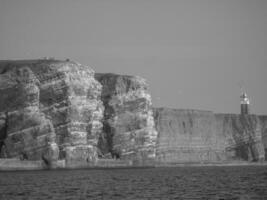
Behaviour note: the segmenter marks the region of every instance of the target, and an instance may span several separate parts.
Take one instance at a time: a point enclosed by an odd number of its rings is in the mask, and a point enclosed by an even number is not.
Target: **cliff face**
[[[262,141],[264,146],[265,152],[265,159],[267,162],[267,116],[259,116],[260,121],[261,125]]]
[[[102,136],[99,141],[99,147],[103,155],[110,152],[113,157],[118,157],[124,159],[130,159],[136,161],[137,164],[141,164],[155,158],[155,150],[157,138],[157,133],[154,127],[154,123],[151,98],[147,91],[147,85],[144,79],[139,77],[108,74],[96,74],[96,78],[103,86],[101,98],[105,106],[104,119],[104,131]]]
[[[263,139],[265,134],[261,131],[263,126],[261,120],[256,115],[242,115],[220,114],[213,114],[213,112],[192,110],[179,110],[164,108],[154,108],[154,116],[157,129],[159,133],[157,151],[157,157],[158,161],[163,163],[184,162],[217,162],[238,160],[255,161],[263,161],[265,156]]]
[[[40,91],[38,86],[39,82],[35,75],[27,66],[17,68],[15,67],[4,68],[0,76],[1,83],[0,90],[1,94],[0,101],[0,111],[2,120],[1,137],[2,137],[1,152],[4,157],[19,157],[22,159],[29,159],[33,160],[42,158],[43,157],[45,158],[48,152],[53,149],[49,158],[46,158],[48,163],[53,159],[57,160],[58,154],[57,146],[55,143],[55,133],[51,122],[45,116],[43,112],[39,109],[40,95]]]
[[[244,115],[222,114],[215,114],[216,124],[216,131],[220,134],[224,135],[227,139],[226,152],[231,152],[230,161],[232,158],[237,159],[252,161],[265,161],[265,154],[263,142],[262,138],[263,136],[261,129],[262,125],[260,120],[259,120],[258,116],[254,115]]]
[[[47,162],[61,158],[65,158],[68,163],[89,161],[97,158],[97,141],[102,128],[103,105],[100,99],[101,85],[94,78],[94,71],[88,67],[72,62],[68,62],[49,60],[36,60],[34,61],[1,62],[0,65],[0,119],[1,151],[2,157],[21,157],[27,159],[34,160],[43,159]]]
[[[226,154],[224,153],[225,145],[225,138],[217,132],[215,132],[213,126],[211,126],[215,124],[215,119],[212,112],[189,110],[179,110],[164,108],[154,109],[154,112],[156,127],[159,133],[158,142],[157,153],[157,157],[160,162],[206,162],[214,160],[226,160]]]
[[[108,160],[96,161],[100,158],[120,158],[122,163],[125,160],[132,160],[134,165],[152,165],[155,160],[161,163],[195,163],[243,161],[260,161],[267,160],[267,116],[223,114],[215,114],[209,111],[187,110],[181,110],[165,108],[152,108],[151,96],[148,92],[145,80],[139,77],[110,74],[95,74],[91,68],[71,61],[41,60],[27,60],[25,61],[0,61],[0,158],[17,158],[29,160],[42,160],[51,167],[55,166],[59,159],[65,159],[67,167],[79,167],[103,163]]]
[[[98,157],[110,157],[133,160],[135,164],[142,165],[154,160],[157,137],[157,133],[154,127],[151,98],[147,91],[147,86],[144,79],[138,77],[109,74],[96,74],[98,82],[92,69],[74,62],[50,60],[31,60],[27,61],[0,61],[0,90],[1,94],[0,99],[0,149],[2,158],[11,158],[18,157],[29,160],[43,160],[48,164],[52,164],[59,159],[65,159],[67,167],[86,166],[91,163],[95,163]]]

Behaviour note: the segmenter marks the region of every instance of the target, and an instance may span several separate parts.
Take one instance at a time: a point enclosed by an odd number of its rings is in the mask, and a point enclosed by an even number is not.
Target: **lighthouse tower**
[[[249,108],[250,102],[248,96],[244,91],[240,97],[241,100],[240,104],[241,102],[241,115],[245,115],[249,114]]]

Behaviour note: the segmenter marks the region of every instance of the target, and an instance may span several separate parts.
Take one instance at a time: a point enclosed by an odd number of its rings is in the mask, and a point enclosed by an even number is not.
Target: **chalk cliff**
[[[195,163],[216,162],[247,161],[263,161],[265,158],[265,153],[264,148],[266,149],[263,138],[266,138],[266,126],[263,122],[265,118],[260,119],[258,116],[252,115],[222,114],[215,114],[209,111],[187,110],[181,110],[165,108],[154,108],[154,116],[157,129],[159,133],[157,151],[157,158],[160,163]]]
[[[111,155],[123,159],[131,159],[138,165],[151,162],[155,159],[155,150],[157,139],[157,131],[155,130],[153,117],[151,97],[147,90],[147,85],[144,79],[136,76],[127,76],[111,74],[96,74],[96,78],[103,86],[101,98],[105,106],[103,126],[104,125],[103,134],[99,141],[99,148],[103,154],[111,153]]]
[[[97,157],[97,143],[99,135],[102,130],[103,105],[100,99],[101,90],[102,86],[94,79],[94,71],[90,68],[74,62],[50,60],[35,60],[31,61],[2,61],[0,64],[0,90],[1,94],[0,99],[1,155],[8,158],[19,157],[23,159],[35,160],[42,159],[48,163],[59,158],[66,158],[67,165],[76,165],[76,163],[95,160]]]

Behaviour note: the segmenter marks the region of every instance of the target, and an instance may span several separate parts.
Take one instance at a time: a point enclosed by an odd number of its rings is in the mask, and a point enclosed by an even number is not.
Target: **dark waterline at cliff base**
[[[0,172],[0,199],[65,199],[147,199],[267,199],[267,170],[266,166],[233,166],[231,167],[195,167],[163,168],[131,169],[79,170],[32,171],[22,172]]]

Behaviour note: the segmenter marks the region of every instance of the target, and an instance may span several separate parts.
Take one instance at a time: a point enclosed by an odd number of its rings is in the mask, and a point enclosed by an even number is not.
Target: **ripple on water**
[[[51,200],[55,199],[59,200],[72,199],[151,199],[213,199],[217,200],[222,199],[267,199],[267,168],[264,166],[242,166],[238,167],[199,167],[134,169],[78,170],[46,171],[14,172],[0,172],[0,200],[11,199],[17,200],[22,199],[47,199]]]

